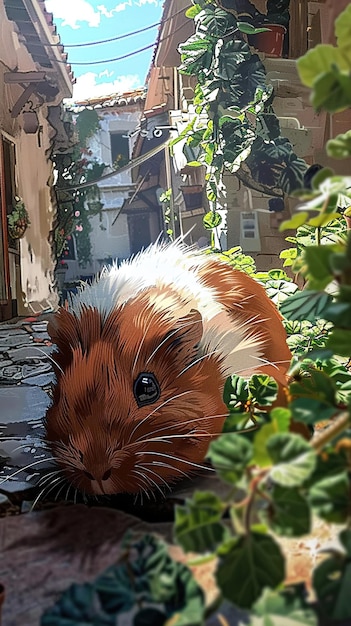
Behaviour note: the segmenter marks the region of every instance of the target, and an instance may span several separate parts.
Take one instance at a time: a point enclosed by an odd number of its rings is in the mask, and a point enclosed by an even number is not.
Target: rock
[[[2,352],[6,351],[10,348],[31,344],[33,340],[32,336],[25,332],[25,335],[20,334],[11,334],[6,337],[0,337],[0,351]]]
[[[34,323],[31,325],[32,329],[35,333],[46,333],[47,329],[48,322],[46,321],[42,321],[44,322],[40,322]]]
[[[37,420],[45,415],[50,403],[50,400],[47,394],[39,388],[28,386],[2,386],[0,389],[0,424],[6,424],[20,422],[27,422],[30,420]]]
[[[36,346],[32,345],[27,347],[21,347],[16,349],[10,350],[7,353],[9,357],[16,363],[28,359],[42,359],[43,355],[50,355],[54,352],[55,348],[54,346],[48,346],[44,345]]]
[[[29,385],[35,386],[44,387],[51,384],[55,381],[55,377],[54,373],[49,373],[51,374],[42,374],[37,376],[26,378],[23,381],[24,384]]]

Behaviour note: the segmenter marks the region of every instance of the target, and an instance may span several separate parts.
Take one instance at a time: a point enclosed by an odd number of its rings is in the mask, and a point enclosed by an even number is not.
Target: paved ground
[[[50,358],[54,348],[47,333],[47,319],[39,318],[24,318],[14,323],[0,323],[0,503],[5,503],[7,496],[18,494],[22,499],[37,484],[40,477],[50,466],[49,455],[43,446],[41,439],[43,432],[42,420],[50,403],[50,387],[54,379]]]

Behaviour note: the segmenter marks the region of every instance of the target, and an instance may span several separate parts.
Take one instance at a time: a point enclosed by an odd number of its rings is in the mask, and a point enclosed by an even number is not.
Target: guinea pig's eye
[[[139,407],[154,403],[160,396],[160,388],[157,380],[155,376],[151,373],[140,373],[134,383],[133,390],[135,399]]]

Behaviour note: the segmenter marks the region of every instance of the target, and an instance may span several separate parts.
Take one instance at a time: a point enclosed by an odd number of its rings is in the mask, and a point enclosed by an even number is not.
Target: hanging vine
[[[289,140],[281,135],[279,121],[272,107],[273,87],[266,82],[266,70],[258,55],[253,53],[247,41],[248,36],[267,30],[264,18],[248,0],[193,0],[193,6],[187,12],[187,16],[195,21],[195,33],[184,43],[180,45],[181,61],[180,72],[189,75],[196,75],[198,82],[195,89],[194,103],[196,112],[194,117],[175,142],[186,139],[188,145],[197,150],[198,154],[196,161],[191,161],[189,165],[206,167],[207,195],[213,210],[220,206],[219,199],[224,189],[223,174],[226,170],[237,176],[246,186],[272,196],[284,196],[303,186],[303,176],[307,168],[305,161],[297,156]],[[279,2],[270,1],[270,11],[273,17],[277,4],[287,20],[289,0],[279,0]]]

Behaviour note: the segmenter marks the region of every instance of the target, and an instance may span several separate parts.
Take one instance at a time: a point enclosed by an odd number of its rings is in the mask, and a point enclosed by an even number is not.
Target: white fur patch
[[[204,332],[200,347],[200,354],[213,353],[217,357],[226,376],[236,372],[247,375],[257,369],[262,351],[258,324],[243,328],[238,325],[216,298],[215,290],[204,285],[199,276],[199,268],[207,263],[209,258],[206,254],[190,249],[179,241],[171,244],[155,243],[130,260],[123,262],[119,268],[115,266],[103,270],[101,276],[90,285],[83,286],[80,292],[71,299],[71,311],[79,316],[85,307],[97,309],[105,317],[118,305],[126,304],[139,293],[151,288],[161,288],[171,287],[178,292],[181,300],[186,303],[187,313],[192,309],[198,310],[202,316]],[[179,317],[184,316],[184,305],[179,310]]]

